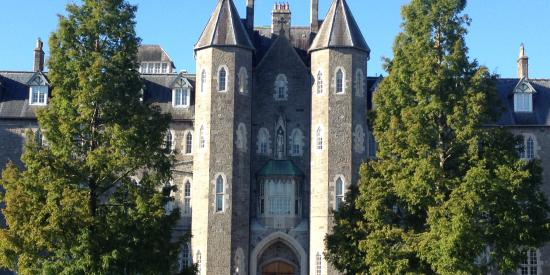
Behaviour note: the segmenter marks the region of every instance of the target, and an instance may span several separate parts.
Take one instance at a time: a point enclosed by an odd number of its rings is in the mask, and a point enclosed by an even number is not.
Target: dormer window
[[[30,105],[47,105],[48,91],[48,86],[31,86],[30,89]]]
[[[527,79],[522,79],[514,89],[514,112],[529,112],[527,113],[533,112],[533,94],[536,92],[532,86]]]
[[[176,107],[189,107],[190,103],[190,96],[189,89],[187,88],[177,88],[173,90],[173,106]]]

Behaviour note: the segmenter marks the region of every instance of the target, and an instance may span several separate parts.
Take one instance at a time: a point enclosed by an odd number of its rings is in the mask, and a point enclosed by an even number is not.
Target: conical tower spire
[[[361,32],[347,4],[346,0],[334,0],[321,27],[310,48],[309,52],[327,48],[353,48],[370,53],[370,49]]]
[[[219,0],[213,13],[198,41],[195,46],[195,50],[199,50],[205,48],[213,46],[231,46],[240,47],[248,49],[255,49],[242,22],[235,6],[232,0]]]

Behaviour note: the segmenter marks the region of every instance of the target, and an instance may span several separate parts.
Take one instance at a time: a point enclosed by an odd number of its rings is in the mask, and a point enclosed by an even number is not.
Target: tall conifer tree
[[[470,19],[462,13],[467,0],[413,0],[402,9],[403,30],[395,39],[393,60],[387,60],[388,76],[382,82],[374,96],[373,126],[379,149],[377,159],[362,165],[358,197],[336,214],[334,233],[327,238],[329,260],[338,268],[352,274],[485,274],[489,269],[497,268],[501,271],[514,271],[525,255],[524,250],[530,247],[540,247],[549,237],[548,207],[544,194],[540,191],[541,169],[537,161],[528,162],[518,158],[517,147],[520,140],[495,124],[501,111],[494,83],[495,77],[475,62],[469,61],[464,38]]]
[[[170,274],[177,271],[178,245],[171,236],[179,215],[177,209],[168,215],[164,207],[171,199],[165,185],[170,179],[171,157],[162,144],[171,117],[140,100],[143,84],[137,71],[137,50],[140,41],[135,32],[135,7],[122,0],[84,0],[81,5],[71,4],[67,6],[68,16],[60,16],[58,30],[50,37],[49,79],[53,87],[51,104],[37,113],[38,121],[48,145],[41,147],[29,136],[22,159],[26,170],[20,171],[13,165],[7,165],[0,183],[6,189],[1,200],[7,204],[3,211],[9,228],[0,231],[0,265],[23,274]]]

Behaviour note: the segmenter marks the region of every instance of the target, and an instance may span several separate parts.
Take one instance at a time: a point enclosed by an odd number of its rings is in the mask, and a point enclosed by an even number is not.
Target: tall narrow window
[[[526,153],[526,158],[532,160],[530,159],[534,159],[535,156],[534,151],[534,141],[532,137],[530,136],[529,136],[526,141],[525,149]]]
[[[207,82],[206,76],[206,72],[204,69],[201,74],[201,87],[200,89],[201,93],[204,93],[206,88],[205,85],[206,87],[206,80]]]
[[[323,92],[323,75],[321,71],[319,71],[317,75],[317,94],[322,94]]]
[[[320,253],[318,252],[317,251],[316,258],[316,275],[322,275],[322,257]]]
[[[247,88],[248,80],[247,70],[243,67],[242,67],[239,72],[239,92],[242,93],[247,93],[248,87]]]
[[[257,144],[258,148],[257,149],[257,153],[261,155],[268,155],[270,154],[269,147],[269,140],[270,138],[268,130],[266,128],[262,128],[259,130]]]
[[[274,84],[274,99],[277,101],[284,101],[288,99],[288,82],[287,77],[283,74],[279,74],[276,79],[276,80]]]
[[[225,68],[223,67],[219,70],[218,77],[218,91],[226,91],[226,90],[227,72]]]
[[[161,67],[160,63],[156,63],[153,65],[155,65],[154,69],[154,73],[156,74],[160,74],[161,72]]]
[[[537,275],[538,273],[538,269],[539,263],[537,255],[537,250],[535,249],[528,249],[525,253],[525,257],[523,261],[520,265],[519,272],[520,275]]]
[[[339,210],[344,200],[344,184],[342,178],[339,177],[336,182],[335,187],[335,198],[336,196],[335,210]]]
[[[260,214],[264,214],[265,212],[265,183],[263,182],[261,182],[259,186],[260,191],[259,194],[259,201],[260,205],[259,208]]]
[[[165,139],[164,145],[165,149],[169,150],[171,151],[173,147],[173,138],[172,134],[170,130],[168,130],[166,134]]]
[[[36,144],[40,147],[43,147],[44,143],[43,141],[43,137],[42,133],[40,129],[38,129],[35,134],[35,140]]]
[[[323,148],[323,132],[320,126],[316,131],[316,146],[317,150],[322,150]]]
[[[363,71],[360,69],[359,68],[356,72],[355,81],[355,95],[358,97],[363,97],[364,93],[364,78]]]
[[[186,140],[185,145],[186,143],[185,149],[185,153],[187,154],[191,154],[192,152],[192,139],[193,141],[192,133],[190,132],[188,132],[186,136]]]
[[[369,157],[373,158],[376,157],[377,145],[373,134],[369,130],[368,141],[368,151]]]
[[[196,258],[197,270],[197,274],[202,274],[201,272],[202,268],[202,264],[201,253],[200,251],[201,250],[197,251]]]
[[[181,264],[182,268],[186,268],[190,266],[190,253],[189,244],[184,244],[183,248],[182,249],[182,260]]]
[[[168,63],[162,63],[162,73],[165,74],[168,72]]]
[[[304,142],[304,137],[300,129],[294,129],[292,133],[292,142],[291,155],[294,156],[301,156],[302,154],[302,149]]]
[[[183,213],[186,215],[190,215],[191,213],[191,183],[188,181],[187,180],[184,186],[184,202]]]
[[[219,175],[216,180],[216,212],[223,212],[224,196],[224,181],[222,176],[220,175]]]
[[[344,74],[342,70],[343,69],[338,69],[336,75],[336,93],[343,93],[344,91]]]
[[[205,139],[204,126],[201,126],[200,130],[199,131],[199,148],[201,149],[205,148]]]

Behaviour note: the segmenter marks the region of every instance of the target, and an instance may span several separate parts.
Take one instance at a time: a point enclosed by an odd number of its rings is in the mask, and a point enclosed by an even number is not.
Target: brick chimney
[[[42,72],[44,68],[44,58],[43,43],[39,37],[36,42],[36,47],[34,50],[34,60],[33,71],[38,72]]]
[[[319,0],[311,0],[310,13],[311,18],[310,19],[311,23],[310,21],[311,26],[310,26],[312,34],[313,33],[317,33],[319,29],[318,9],[319,4]]]
[[[274,7],[272,14],[272,34],[285,36],[286,38],[290,38],[291,18],[291,14],[290,9],[288,3],[276,3]]]
[[[528,66],[529,68],[528,62],[528,58],[525,54],[525,48],[523,42],[520,47],[520,49],[519,56],[517,61],[518,71],[518,78],[528,78]]]

